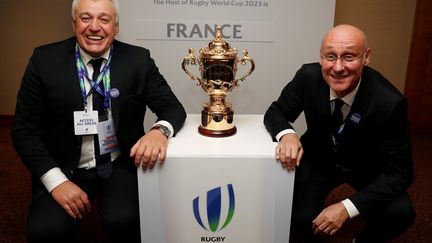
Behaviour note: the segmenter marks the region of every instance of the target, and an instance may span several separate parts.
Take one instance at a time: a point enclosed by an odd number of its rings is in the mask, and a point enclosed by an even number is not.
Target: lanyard
[[[101,94],[104,98],[104,108],[109,109],[110,107],[110,97],[109,93],[110,87],[110,74],[109,65],[111,60],[112,54],[112,48],[111,46],[109,57],[107,62],[100,73],[96,80],[93,80],[89,77],[87,69],[81,57],[79,50],[78,44],[77,42],[75,49],[75,56],[81,91],[84,103],[85,110],[87,110],[87,99],[89,95],[95,92]],[[85,87],[85,83],[84,76],[90,82],[91,87],[88,93],[86,92]],[[102,81],[104,85],[104,90],[101,89],[100,84]]]

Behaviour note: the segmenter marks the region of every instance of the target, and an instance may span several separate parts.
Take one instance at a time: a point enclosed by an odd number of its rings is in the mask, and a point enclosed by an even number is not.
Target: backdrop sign
[[[188,113],[200,113],[203,102],[208,101],[208,96],[181,70],[181,63],[189,48],[199,49],[207,46],[212,39],[216,25],[222,26],[223,38],[239,51],[247,49],[256,63],[256,71],[244,82],[248,83],[237,88],[228,96],[227,101],[232,103],[236,114],[263,114],[273,100],[278,97],[282,89],[303,63],[319,61],[319,50],[322,37],[333,25],[334,16],[335,0],[271,0],[261,1],[239,0],[130,0],[120,2],[120,28],[119,39],[150,49],[154,59],[173,90],[185,107]],[[300,132],[305,127],[300,120]]]
[[[254,42],[269,43],[273,42],[273,28],[274,24],[270,22],[242,22],[236,21],[229,23],[221,23],[220,21],[210,20],[197,20],[193,21],[185,20],[181,21],[173,19],[171,20],[141,20],[136,22],[136,36],[138,40],[147,41],[145,40],[164,41],[203,41],[203,44],[214,38],[215,28],[216,25],[220,25],[222,30],[223,38],[233,41]]]

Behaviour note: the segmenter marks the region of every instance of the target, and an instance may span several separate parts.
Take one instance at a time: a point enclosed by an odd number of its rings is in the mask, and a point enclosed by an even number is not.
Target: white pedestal
[[[211,138],[200,135],[197,130],[200,123],[200,115],[189,115],[184,126],[175,138],[171,139],[168,146],[167,158],[163,166],[144,172],[138,168],[138,176],[142,243],[191,243],[214,242],[237,243],[241,242],[256,243],[288,243],[291,213],[294,173],[284,170],[274,158],[275,144],[264,127],[262,115],[234,115],[234,121],[237,127],[237,135],[224,138]]]

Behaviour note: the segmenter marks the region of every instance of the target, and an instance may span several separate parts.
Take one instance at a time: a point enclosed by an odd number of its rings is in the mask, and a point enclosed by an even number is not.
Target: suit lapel
[[[69,111],[72,115],[74,111],[84,111],[84,102],[80,86],[78,74],[76,65],[75,54],[75,47],[76,41],[74,37],[68,44],[69,51],[66,63],[65,74],[65,78],[66,82],[65,83],[68,94],[72,100],[71,102],[73,105],[72,109]],[[76,144],[81,144],[82,140],[82,136],[75,136]],[[79,159],[79,155],[77,159]]]
[[[66,84],[68,85],[68,89],[66,90],[69,90],[73,100],[73,104],[77,104],[75,108],[77,112],[79,110],[84,110],[84,101],[83,99],[79,81],[76,65],[74,54],[74,50],[71,50],[71,51],[67,60],[67,69],[65,73],[67,81]]]
[[[361,125],[365,116],[366,116],[371,104],[370,99],[373,91],[370,85],[373,81],[368,78],[367,75],[362,75],[362,80],[358,90],[351,108],[345,120],[345,125],[343,133],[341,137],[341,144],[346,139],[348,139]]]
[[[331,133],[331,119],[330,98],[330,88],[328,84],[326,83],[324,79],[323,78],[321,83],[326,87],[320,89],[324,92],[320,92],[318,97],[316,97],[318,101],[318,105],[319,119],[323,126],[323,128],[327,128],[329,136]]]
[[[116,41],[114,41],[113,52],[110,67],[110,73],[111,89],[117,89],[119,92],[119,96],[116,98],[111,97],[111,106],[114,123],[117,132],[118,129],[119,115],[120,99],[122,94],[121,79],[122,75],[121,70],[122,70],[121,66],[121,62],[119,54],[120,54],[119,45],[116,44]]]

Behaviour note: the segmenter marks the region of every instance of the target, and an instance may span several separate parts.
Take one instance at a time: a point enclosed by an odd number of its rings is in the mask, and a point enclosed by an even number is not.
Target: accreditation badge
[[[74,127],[75,135],[88,135],[97,134],[98,115],[98,111],[75,111],[74,114]]]
[[[101,156],[103,154],[114,152],[118,150],[119,150],[117,139],[114,127],[113,119],[109,119],[105,121],[103,121],[98,123],[97,128],[99,144],[100,152]]]

